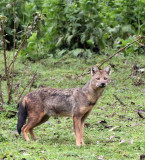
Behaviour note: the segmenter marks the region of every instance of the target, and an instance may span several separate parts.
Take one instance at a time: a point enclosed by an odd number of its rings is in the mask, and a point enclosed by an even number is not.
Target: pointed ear
[[[100,69],[96,66],[92,66],[91,71],[91,75],[94,76],[92,75],[96,74],[96,72]]]
[[[111,67],[109,66],[104,69],[107,73],[109,76],[111,73]]]

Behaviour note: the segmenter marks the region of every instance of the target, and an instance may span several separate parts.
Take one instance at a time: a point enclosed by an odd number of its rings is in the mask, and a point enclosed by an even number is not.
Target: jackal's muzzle
[[[106,87],[106,83],[101,83],[99,87],[102,88]]]

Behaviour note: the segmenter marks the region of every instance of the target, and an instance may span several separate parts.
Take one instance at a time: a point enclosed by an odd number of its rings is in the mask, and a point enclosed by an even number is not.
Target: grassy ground
[[[124,160],[128,159],[135,160],[139,159],[140,155],[145,154],[145,119],[141,118],[136,112],[136,110],[142,110],[141,115],[145,116],[144,112],[145,110],[145,85],[134,86],[132,79],[138,81],[140,75],[138,74],[133,78],[130,77],[131,73],[131,68],[135,63],[139,66],[144,66],[145,62],[145,56],[129,57],[120,56],[115,57],[104,66],[106,66],[111,63],[112,67],[111,82],[106,89],[103,95],[86,121],[84,138],[86,146],[78,148],[75,144],[75,140],[73,131],[72,118],[50,118],[49,121],[35,129],[35,134],[41,139],[37,141],[30,140],[30,142],[26,142],[20,134],[20,136],[16,133],[17,115],[13,118],[9,118],[9,113],[0,112],[0,159],[29,160],[39,159],[44,160],[50,159],[55,160],[75,160],[82,159],[89,160],[94,160],[98,159],[103,160]],[[52,59],[52,58],[39,61],[34,63],[30,62],[23,64],[21,59],[18,60],[16,64],[16,72],[15,83],[16,87],[22,80],[23,83],[21,91],[35,71],[37,71],[37,78],[31,90],[35,90],[43,86],[50,86],[56,88],[70,88],[83,86],[89,79],[90,75],[76,78],[76,75],[87,71],[93,65],[108,57],[104,56],[99,56],[97,55],[92,58],[87,60],[64,57],[63,59]],[[13,104],[6,106],[8,110],[17,110],[15,105]],[[3,94],[6,95],[6,87],[3,81]],[[2,68],[2,55],[0,55],[0,68]],[[141,80],[145,82],[145,74],[143,72]],[[114,95],[116,95],[119,99],[118,101]],[[13,94],[15,100],[16,95]],[[16,88],[15,93],[18,92]],[[27,93],[27,89],[25,93]]]

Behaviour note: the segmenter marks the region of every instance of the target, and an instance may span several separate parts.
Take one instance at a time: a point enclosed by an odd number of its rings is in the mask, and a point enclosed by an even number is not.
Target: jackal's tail
[[[27,111],[25,105],[24,107],[21,101],[18,105],[18,109],[19,109],[18,113],[18,117],[17,130],[19,134],[21,133],[21,129],[25,123],[26,121],[27,115]]]

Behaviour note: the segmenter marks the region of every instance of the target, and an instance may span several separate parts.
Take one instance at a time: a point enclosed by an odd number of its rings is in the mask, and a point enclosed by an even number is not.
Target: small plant
[[[37,12],[37,13],[33,15],[33,19],[31,23],[30,22],[26,29],[24,33],[23,34],[21,42],[16,52],[15,53],[16,43],[16,32],[13,32],[13,55],[9,63],[8,60],[9,60],[6,47],[7,43],[5,30],[6,30],[7,21],[7,17],[2,15],[0,15],[0,31],[2,39],[1,42],[3,50],[4,68],[4,73],[1,73],[0,78],[0,95],[1,103],[2,107],[4,107],[4,103],[6,103],[6,101],[9,105],[12,100],[12,96],[14,84],[15,65],[16,60],[18,55],[24,46],[27,40],[34,32],[38,31],[40,26],[43,21],[42,15],[41,14]],[[3,93],[1,85],[2,81],[3,81],[6,80],[7,90],[7,99],[5,98],[3,98]],[[16,12],[15,7],[16,3],[15,1],[13,5],[14,7],[14,31],[16,31]],[[21,95],[18,95],[18,101],[20,97],[24,91],[21,91],[23,92],[19,94]],[[24,89],[26,89],[25,87]]]

